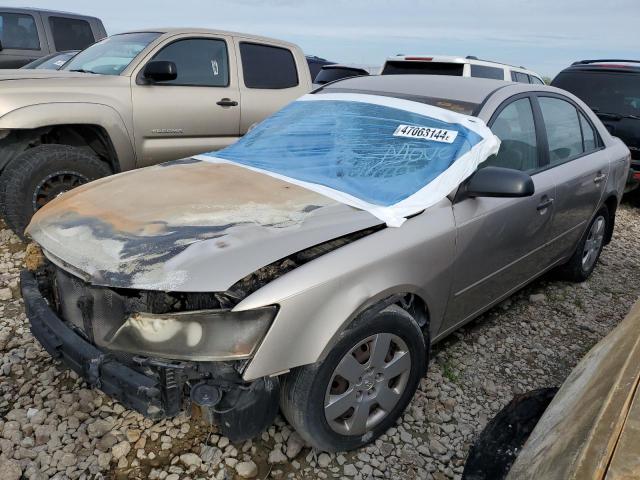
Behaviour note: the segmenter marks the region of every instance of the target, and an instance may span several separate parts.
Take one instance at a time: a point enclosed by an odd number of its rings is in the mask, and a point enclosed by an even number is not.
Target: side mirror
[[[536,191],[531,176],[521,171],[511,169],[496,167],[485,167],[478,170],[472,175],[466,185],[466,192],[469,197],[525,197],[533,195]]]
[[[0,51],[4,50],[3,49],[2,43],[0,40]]]
[[[177,79],[177,69],[174,62],[166,61],[152,60],[146,64],[143,73],[144,78],[152,82],[170,81]]]

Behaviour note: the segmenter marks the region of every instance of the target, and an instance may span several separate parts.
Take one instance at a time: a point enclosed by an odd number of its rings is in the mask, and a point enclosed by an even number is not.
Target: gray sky
[[[109,34],[145,27],[174,26],[196,26],[239,31],[276,37],[298,43],[305,52],[340,62],[379,66],[388,55],[417,53],[455,55],[470,55],[524,66],[551,77],[574,60],[589,58],[638,58],[637,48],[640,43],[640,0],[398,0],[394,1],[366,0],[234,0],[205,1],[201,0],[110,0],[105,1],[67,0],[46,1],[38,0],[20,1],[2,0],[3,5],[40,7],[94,15],[102,19]]]

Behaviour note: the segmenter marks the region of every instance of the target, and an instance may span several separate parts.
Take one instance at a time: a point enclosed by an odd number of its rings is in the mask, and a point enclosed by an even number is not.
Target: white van
[[[459,57],[455,56],[425,55],[398,55],[387,59],[381,71],[381,75],[400,74],[426,74],[486,78],[524,83],[545,84],[541,76],[534,72],[521,67],[517,67],[492,61],[481,60],[474,56]]]

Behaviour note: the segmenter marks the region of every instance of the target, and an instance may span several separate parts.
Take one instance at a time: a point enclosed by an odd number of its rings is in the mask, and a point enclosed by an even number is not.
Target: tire
[[[109,167],[95,155],[80,148],[55,144],[38,146],[25,151],[19,155],[4,169],[0,185],[4,185],[3,199],[4,207],[3,213],[9,227],[22,238],[25,229],[36,210],[60,194],[82,184],[111,174]]]
[[[608,208],[603,205],[594,216],[588,227],[582,237],[573,255],[567,263],[558,267],[558,273],[561,278],[569,281],[578,282],[582,282],[588,279],[595,268],[603,247],[610,220]],[[586,247],[590,242],[596,242],[598,245],[592,244],[591,252],[588,263],[585,260]],[[595,239],[593,235],[596,235]]]
[[[372,316],[361,316],[341,334],[335,345],[323,361],[297,368],[286,376],[281,391],[281,410],[286,418],[304,440],[321,451],[342,451],[355,449],[372,442],[394,425],[409,403],[426,371],[428,358],[428,343],[420,327],[410,314],[396,305],[392,305]],[[344,394],[344,399],[359,406],[358,410],[352,407],[342,414],[344,407],[325,413],[325,403],[333,393],[336,397]],[[387,379],[379,373],[382,369],[367,370],[375,357],[382,359],[384,365],[406,369],[401,373]],[[357,421],[357,412],[364,412],[368,416],[367,423]],[[376,345],[386,345],[384,339],[390,339],[391,348],[376,350]],[[351,382],[340,376],[337,370],[350,372]],[[386,409],[375,402],[386,399]],[[398,362],[400,358],[410,358],[409,368],[406,361]],[[354,366],[355,370],[346,370],[346,365]],[[383,357],[376,357],[377,351],[382,352]],[[329,421],[328,415],[335,418]],[[335,401],[334,408],[340,403]]]

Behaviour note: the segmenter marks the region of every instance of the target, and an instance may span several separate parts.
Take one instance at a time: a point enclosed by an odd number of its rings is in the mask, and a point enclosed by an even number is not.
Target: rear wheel
[[[10,228],[21,236],[34,213],[59,195],[80,185],[111,174],[109,167],[94,154],[80,148],[62,145],[42,145],[25,151],[19,155],[7,166],[2,175],[4,209],[3,213]]]
[[[426,370],[427,360],[427,348],[422,331],[411,315],[399,307],[392,304],[371,318],[360,319],[342,333],[338,342],[323,361],[298,368],[286,376],[281,393],[281,408],[288,421],[308,443],[323,451],[351,450],[372,442],[394,424],[407,406]]]
[[[600,210],[597,212],[579,243],[573,255],[569,261],[558,269],[559,274],[564,278],[571,281],[580,282],[585,281],[592,274],[602,250],[610,219],[607,206],[602,206]]]

